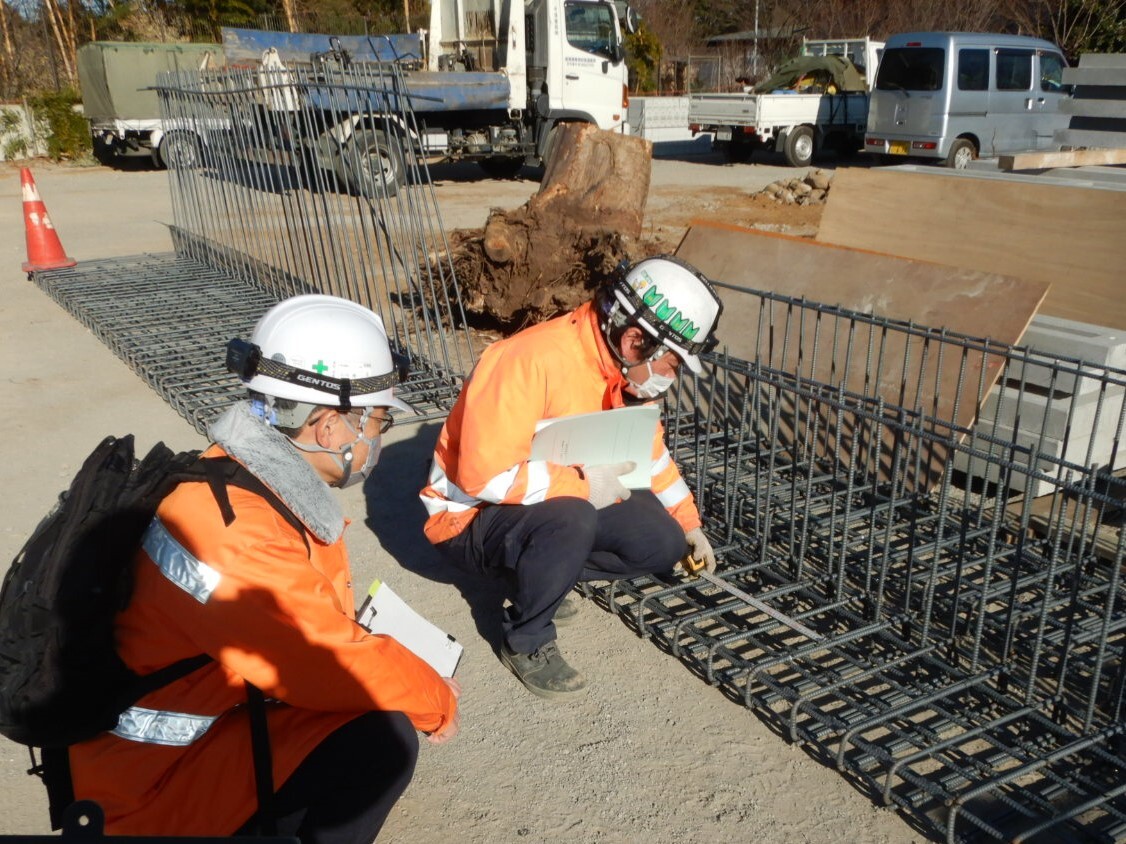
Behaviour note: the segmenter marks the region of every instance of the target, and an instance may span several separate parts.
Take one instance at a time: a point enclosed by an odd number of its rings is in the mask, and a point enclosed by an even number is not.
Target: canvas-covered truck
[[[118,157],[151,156],[157,165],[166,166],[185,146],[175,132],[170,133],[161,118],[157,94],[153,87],[160,72],[219,67],[223,62],[222,46],[216,43],[152,43],[96,41],[85,44],[78,50],[77,65],[84,115],[90,126],[94,154],[101,163],[110,164]]]
[[[869,93],[883,44],[868,38],[804,40],[801,55],[784,63],[767,79],[742,92],[693,94],[689,97],[688,120],[691,133],[712,132],[713,146],[733,162],[746,161],[756,149],[781,152],[790,166],[808,166],[817,152],[825,147],[843,153],[857,152],[862,146],[867,117]]]
[[[314,57],[362,70],[364,63],[395,61],[401,68],[403,83],[418,125],[405,125],[393,115],[374,112],[373,97],[355,110],[343,109],[315,84],[292,88],[292,97],[279,97],[276,83],[267,102],[275,110],[290,109],[307,117],[292,123],[305,135],[291,139],[323,169],[335,172],[354,189],[373,172],[387,191],[394,194],[406,176],[397,143],[388,143],[391,134],[429,161],[476,161],[493,176],[512,176],[526,164],[542,163],[550,146],[553,128],[563,122],[587,122],[605,130],[628,132],[628,83],[622,32],[633,29],[637,17],[622,0],[433,0],[429,30],[411,35],[351,37],[223,29],[223,43],[229,65],[239,65],[258,54],[264,74],[275,82]],[[370,166],[358,170],[348,162],[370,159]]]

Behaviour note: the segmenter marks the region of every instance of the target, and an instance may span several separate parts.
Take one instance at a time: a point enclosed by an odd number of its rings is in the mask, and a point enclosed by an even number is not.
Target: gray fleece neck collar
[[[244,466],[276,494],[302,523],[322,542],[331,544],[341,538],[344,527],[343,513],[331,489],[294,447],[287,438],[252,413],[247,402],[241,402],[226,411],[209,426],[209,437]]]

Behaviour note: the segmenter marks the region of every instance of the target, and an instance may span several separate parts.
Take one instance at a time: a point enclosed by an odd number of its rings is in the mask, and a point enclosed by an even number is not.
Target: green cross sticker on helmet
[[[632,266],[614,285],[614,295],[620,305],[641,327],[675,352],[694,374],[702,371],[698,355],[716,346],[714,333],[722,310],[722,304],[710,281],[687,263],[672,256],[662,255],[641,260]]]

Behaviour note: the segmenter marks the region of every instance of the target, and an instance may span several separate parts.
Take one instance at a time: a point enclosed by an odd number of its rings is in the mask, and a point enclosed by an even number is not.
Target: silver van
[[[898,156],[940,159],[949,167],[964,169],[973,158],[1051,147],[1054,130],[1068,127],[1068,115],[1060,113],[1059,103],[1071,93],[1061,80],[1066,62],[1060,49],[1049,41],[1021,36],[973,33],[921,32],[893,35],[886,42],[871,95],[864,144],[865,152],[884,154],[894,161]]]

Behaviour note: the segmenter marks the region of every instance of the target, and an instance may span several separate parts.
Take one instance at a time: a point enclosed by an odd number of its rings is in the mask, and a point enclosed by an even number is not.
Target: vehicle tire
[[[524,165],[524,159],[519,157],[493,156],[482,160],[478,162],[483,171],[492,178],[504,180],[511,180],[516,178],[522,170]]]
[[[182,131],[176,131],[163,136],[158,149],[158,163],[165,168],[181,170],[195,169],[202,164],[202,151],[199,139],[194,133]]]
[[[803,125],[792,128],[787,135],[784,144],[784,156],[787,163],[793,167],[805,167],[811,164],[815,146],[813,129],[809,126]]]
[[[966,169],[970,163],[978,157],[978,151],[972,141],[964,138],[959,138],[952,143],[945,161],[945,166],[952,169]]]
[[[336,163],[336,175],[351,193],[372,198],[391,197],[397,193],[406,180],[406,170],[401,149],[396,138],[390,138],[386,130],[363,127],[355,131]]]

